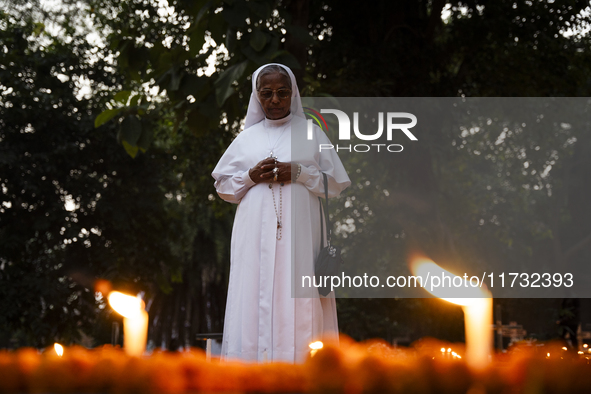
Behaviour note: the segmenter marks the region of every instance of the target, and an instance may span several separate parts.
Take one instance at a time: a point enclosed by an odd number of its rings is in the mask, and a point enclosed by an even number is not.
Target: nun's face
[[[289,87],[289,78],[283,74],[275,73],[265,74],[259,78],[259,88],[257,93],[264,112],[268,119],[280,119],[285,117],[290,113],[291,99],[291,90]]]

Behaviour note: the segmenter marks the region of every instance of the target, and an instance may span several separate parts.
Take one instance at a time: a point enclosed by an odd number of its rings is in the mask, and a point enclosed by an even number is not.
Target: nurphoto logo
[[[412,141],[418,141],[416,137],[409,129],[413,128],[417,123],[417,119],[415,115],[405,112],[378,112],[378,130],[372,134],[363,134],[359,129],[359,112],[353,112],[353,132],[356,138],[365,141],[375,141],[381,138],[384,132],[384,123],[386,123],[386,137],[387,141],[391,141],[395,131],[400,131]],[[320,109],[320,112],[306,106],[303,112],[312,119],[307,119],[307,136],[308,140],[313,140],[313,126],[314,122],[322,129],[328,133],[328,126],[326,121],[322,114],[331,114],[336,116],[338,124],[338,137],[339,141],[344,141],[351,140],[351,122],[349,116],[343,111],[335,109]],[[341,151],[356,152],[368,152],[375,149],[379,153],[383,147],[385,151],[395,153],[402,152],[404,148],[401,144],[371,143],[373,144],[365,144],[345,145],[319,144],[319,151],[325,150],[336,149],[337,152]],[[401,118],[410,121],[405,123],[400,123]]]

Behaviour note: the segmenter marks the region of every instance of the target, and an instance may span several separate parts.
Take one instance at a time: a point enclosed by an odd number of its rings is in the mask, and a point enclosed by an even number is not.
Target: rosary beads
[[[277,208],[277,204],[273,187],[274,185],[272,180],[269,184],[269,188],[271,189],[273,200],[274,208],[277,220],[277,228],[276,239],[281,241],[282,237],[282,186],[285,184],[282,182],[280,183],[279,192],[279,211]],[[278,169],[276,166],[273,171],[274,175],[273,181],[277,181]],[[275,165],[277,165],[277,157],[272,157],[275,161]]]

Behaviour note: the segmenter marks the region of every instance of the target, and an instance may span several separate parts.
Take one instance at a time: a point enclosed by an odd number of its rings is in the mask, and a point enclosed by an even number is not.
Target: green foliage
[[[216,87],[216,97],[218,105],[223,105],[227,99],[231,96],[234,90],[232,85],[235,81],[243,76],[245,70],[248,65],[248,61],[243,61],[242,63],[234,65],[230,67],[222,73],[215,83]]]
[[[139,110],[132,105],[116,113],[116,109],[106,109],[95,119],[97,127],[110,120],[117,121],[122,124],[129,114],[135,114],[151,123],[157,122],[155,115],[164,112],[175,113],[175,129],[186,128],[197,134],[217,131],[222,119],[227,119],[229,125],[234,125],[243,114],[249,85],[247,78],[252,71],[261,65],[273,61],[285,61],[296,67],[301,67],[289,53],[281,50],[281,28],[284,24],[282,16],[276,12],[272,14],[275,4],[267,1],[205,1],[172,3],[170,12],[166,17],[160,16],[158,6],[152,2],[127,2],[118,7],[117,2],[88,0],[97,26],[113,32],[107,37],[109,53],[117,59],[117,70],[126,80],[125,89],[114,96],[114,105],[124,105],[130,91],[138,96],[155,89],[165,94],[164,101],[159,97],[149,97],[150,102]],[[146,149],[148,145],[139,148],[134,133],[133,138],[120,138],[125,150],[134,158],[140,148]],[[211,76],[204,76],[210,56],[216,56],[215,70]],[[233,127],[222,131],[227,142],[237,130]],[[219,50],[223,42],[226,52]],[[141,139],[145,144],[150,138]]]
[[[178,190],[180,181],[173,169],[175,161],[164,145],[152,146],[150,153],[133,160],[122,150],[116,148],[116,124],[108,123],[95,130],[93,121],[107,102],[99,93],[106,88],[114,90],[121,82],[104,62],[89,59],[92,46],[74,37],[69,43],[52,36],[45,36],[42,47],[33,39],[35,24],[27,19],[18,20],[3,13],[0,21],[6,28],[0,31],[1,64],[0,73],[2,96],[0,110],[0,310],[0,346],[45,346],[57,340],[64,343],[78,342],[84,334],[108,339],[108,335],[97,331],[98,323],[114,319],[94,297],[94,281],[100,277],[108,279],[118,288],[134,292],[142,290],[151,297],[162,292],[157,284],[169,287],[183,263],[175,256],[185,240],[175,232],[187,219],[186,214],[179,214],[178,201],[171,202],[164,194]],[[135,142],[145,150],[154,134],[162,134],[168,126],[164,122],[155,125],[141,124],[141,136]],[[94,91],[91,100],[77,95],[78,79],[87,76]],[[136,131],[129,138],[137,138],[137,116],[129,113]],[[129,101],[130,106],[141,104],[133,96]]]
[[[96,118],[94,124],[96,128],[97,128],[101,126],[110,120],[118,114],[121,110],[120,108],[116,109],[108,109],[100,113]]]
[[[1,62],[0,77],[3,94],[0,109],[0,181],[2,188],[0,199],[1,224],[0,229],[0,325],[2,331],[15,334],[19,344],[43,346],[57,340],[69,342],[80,338],[80,330],[91,332],[93,317],[97,311],[92,290],[77,283],[68,276],[76,257],[66,246],[79,240],[81,244],[93,237],[83,235],[78,239],[82,227],[90,228],[87,216],[93,212],[87,208],[96,203],[100,182],[91,175],[102,177],[101,164],[93,159],[86,149],[97,138],[88,133],[93,121],[85,113],[91,106],[88,101],[75,99],[73,78],[86,72],[85,58],[73,55],[68,45],[45,36],[45,44],[42,48],[28,40],[38,34],[38,25],[29,19],[17,20],[3,13],[0,22],[4,27],[0,33]],[[82,208],[76,213],[65,210],[64,203],[69,196]],[[94,71],[101,72],[99,65]]]
[[[165,11],[154,1],[86,0],[81,6],[71,1],[62,19],[23,7],[0,14],[0,266],[0,329],[1,346],[29,344],[43,346],[55,340],[78,341],[83,330],[99,342],[109,341],[109,323],[115,319],[94,297],[93,280],[106,277],[119,289],[144,292],[151,318],[150,339],[158,345],[173,338],[190,345],[194,333],[222,331],[233,207],[216,197],[210,174],[220,156],[238,132],[250,94],[250,73],[267,61],[285,63],[297,72],[304,94],[320,96],[590,96],[589,39],[585,36],[566,37],[560,32],[589,21],[579,12],[589,4],[580,1],[554,2],[511,1],[452,3],[447,21],[440,18],[445,1],[378,1],[366,8],[340,1],[172,0]],[[495,145],[499,132],[494,126],[465,137],[450,129],[432,130],[404,157],[381,165],[355,157],[345,163],[354,183],[336,209],[335,220],[357,228],[347,236],[346,255],[370,258],[372,242],[392,245],[377,257],[404,263],[406,249],[417,244],[443,260],[486,258],[588,259],[588,249],[578,244],[591,221],[585,206],[591,195],[589,177],[591,143],[586,137],[564,148],[568,133],[551,133],[536,137],[518,132]],[[440,306],[413,300],[338,301],[341,326],[357,338],[403,336]],[[562,161],[555,163],[549,180],[551,188],[534,189],[545,166],[552,160],[550,146],[562,144]],[[459,334],[454,321],[432,319],[429,324],[455,341]],[[90,45],[79,21],[88,14],[102,45]],[[523,153],[537,174],[522,173]],[[50,35],[48,25],[59,28],[63,39]],[[91,92],[85,96],[79,93],[85,79]],[[378,182],[367,184],[370,173],[379,173]],[[388,228],[389,232],[376,232],[371,228]],[[529,223],[519,230],[516,223]]]
[[[437,261],[450,267],[465,262],[494,265],[498,261],[511,261],[516,266],[564,267],[567,262],[581,264],[591,255],[589,243],[581,244],[591,232],[588,209],[581,202],[591,197],[588,185],[589,161],[581,160],[583,152],[589,152],[588,134],[578,125],[575,148],[567,141],[575,135],[548,126],[543,133],[530,132],[514,125],[508,127],[515,132],[498,144],[501,125],[483,126],[477,134],[462,135],[461,131],[443,127],[424,130],[420,136],[420,146],[405,146],[404,157],[378,163],[361,161],[348,155],[342,155],[353,182],[337,209],[335,219],[346,228],[353,225],[355,229],[350,235],[345,230],[347,259],[353,261],[383,261],[385,266],[405,267],[408,250],[421,249]],[[564,35],[563,31],[585,29],[591,18],[582,11],[588,7],[587,1],[552,2],[507,1],[485,2],[395,2],[379,1],[366,8],[352,7],[346,2],[313,2],[310,24],[315,35],[324,36],[312,48],[308,60],[307,95],[329,94],[340,97],[388,96],[397,97],[470,96],[475,97],[520,96],[589,96],[591,85],[591,56],[589,35]],[[374,307],[364,306],[365,321],[380,321],[386,300],[372,300]],[[343,327],[358,324],[354,312],[345,320],[340,316]],[[553,165],[550,175],[544,178],[540,176],[548,165]],[[444,21],[440,16],[445,6],[450,12]],[[350,305],[352,301],[339,300],[339,306]],[[390,245],[386,249],[372,245]],[[425,302],[408,300],[408,304]],[[577,210],[571,205],[577,200]]]

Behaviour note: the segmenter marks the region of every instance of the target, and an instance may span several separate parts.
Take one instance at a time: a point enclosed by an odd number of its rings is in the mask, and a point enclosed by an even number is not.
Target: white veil
[[[286,70],[290,77],[292,87],[291,112],[294,116],[298,116],[305,119],[302,106],[301,99],[296,79],[290,68],[284,65],[276,63],[269,63],[258,68],[252,75],[252,91],[245,120],[244,130],[265,119],[265,114],[256,93],[256,81],[261,70],[268,66],[274,65],[279,66]]]

